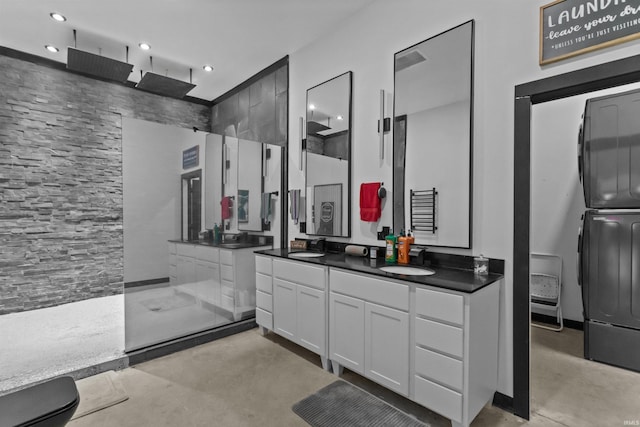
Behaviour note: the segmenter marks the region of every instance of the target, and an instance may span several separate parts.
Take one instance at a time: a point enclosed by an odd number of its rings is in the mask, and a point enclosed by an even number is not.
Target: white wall
[[[289,135],[300,135],[298,117],[305,116],[305,90],[349,70],[353,71],[352,204],[352,238],[346,240],[366,244],[380,244],[375,238],[375,228],[358,220],[358,192],[360,182],[382,181],[391,189],[392,175],[392,135],[386,135],[385,160],[378,160],[377,119],[379,115],[379,89],[393,93],[393,57],[394,53],[470,19],[476,19],[474,150],[473,250],[448,250],[453,253],[485,255],[506,260],[506,284],[501,293],[500,357],[499,392],[513,397],[512,307],[513,201],[513,110],[515,85],[614,60],[640,53],[640,41],[636,40],[544,67],[538,65],[539,10],[548,0],[519,1],[501,0],[462,0],[453,2],[448,0],[379,0],[348,19],[324,37],[290,55],[289,84]],[[304,173],[298,169],[299,145],[292,136],[290,147],[289,188],[304,188]],[[392,204],[386,202],[379,225],[392,225]],[[289,239],[299,236],[298,229],[291,221],[289,225]],[[386,109],[392,111],[392,98],[388,96]]]
[[[469,100],[417,112],[407,116],[407,145],[405,157],[405,223],[407,228],[411,223],[411,212],[409,208],[410,190],[428,190],[435,187],[438,193],[436,199],[436,221],[437,229],[435,233],[413,230],[417,244],[466,247],[469,242]],[[467,120],[461,121],[465,116]]]
[[[535,105],[532,110],[531,171],[531,252],[557,255],[563,257],[563,285],[561,302],[564,318],[583,322],[581,290],[577,283],[576,262],[577,238],[581,215],[585,209],[584,197],[578,177],[577,154],[577,139],[578,129],[587,99],[639,88],[640,84],[635,84]]]
[[[167,240],[180,238],[181,174],[204,167],[205,133],[166,125],[122,117],[123,186],[124,279],[125,283],[129,282],[169,277],[169,265]],[[200,163],[198,167],[187,170],[182,170],[182,151],[196,145],[200,145]],[[203,194],[207,191],[203,184]]]

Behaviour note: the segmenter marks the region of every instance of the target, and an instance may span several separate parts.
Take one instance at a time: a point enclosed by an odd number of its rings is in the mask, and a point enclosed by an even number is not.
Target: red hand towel
[[[378,196],[378,191],[381,186],[381,182],[376,182],[374,183],[362,183],[360,189],[360,212],[361,220],[367,222],[377,222],[381,215],[381,202]]]
[[[231,215],[231,213],[232,201],[230,196],[226,196],[222,198],[221,203],[221,219],[224,220],[230,219]]]

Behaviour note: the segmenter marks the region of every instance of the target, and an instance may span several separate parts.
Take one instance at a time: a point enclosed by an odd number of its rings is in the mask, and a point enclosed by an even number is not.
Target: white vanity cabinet
[[[319,355],[324,368],[328,370],[327,305],[327,289],[328,271],[327,267],[314,265],[307,263],[276,258],[271,260],[271,265],[267,257],[256,255],[256,281],[257,285],[256,296],[258,302],[256,312],[256,320],[264,332],[268,329],[298,344]],[[273,289],[270,296],[269,289]],[[269,269],[272,273],[269,277]],[[273,308],[270,313],[269,307]]]
[[[220,249],[221,300],[223,308],[229,307],[233,307],[234,313],[234,320],[240,320],[243,314],[253,311],[256,305],[256,283],[254,255],[254,251],[265,248],[256,247],[255,248],[237,249]]]
[[[499,291],[501,280],[472,293],[459,293],[434,288],[418,287],[415,292],[415,303],[414,334],[412,338],[413,356],[412,376],[413,390],[410,396],[412,400],[451,419],[454,426],[468,426],[484,406],[492,400],[497,387],[498,355]]]
[[[168,242],[169,264],[169,280],[171,286],[177,284],[177,244],[172,242]]]
[[[342,270],[330,268],[330,301],[329,314],[330,358],[334,367],[334,372],[339,373],[342,367],[346,367],[371,379],[405,396],[409,396],[409,307],[409,286],[404,284]]]
[[[330,267],[262,255],[256,255],[257,307],[256,318],[263,331],[272,330],[320,355],[324,366],[328,357],[334,372],[339,375],[345,367],[374,381],[450,419],[453,426],[468,426],[487,403],[491,402],[497,388],[498,362],[499,295],[503,278],[470,293],[457,291],[335,267]],[[476,280],[467,275],[465,280]]]
[[[260,326],[262,334],[266,334],[267,330],[273,330],[273,293],[272,270],[272,258],[267,256],[256,255],[255,259],[256,281],[256,323]]]
[[[184,293],[192,296],[200,301],[221,308],[231,314],[236,322],[254,311],[256,302],[256,279],[254,267],[254,251],[265,247],[240,248],[231,250],[207,245],[169,242],[170,281],[176,292]],[[171,275],[175,270],[175,276]]]

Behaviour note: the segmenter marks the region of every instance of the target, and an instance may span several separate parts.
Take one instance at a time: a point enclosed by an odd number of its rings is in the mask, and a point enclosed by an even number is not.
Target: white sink
[[[381,267],[380,266],[379,270],[389,273],[407,275],[422,276],[426,276],[435,274],[436,273],[432,270],[421,268],[407,266],[393,265]]]
[[[312,258],[321,257],[325,255],[324,253],[312,252],[291,252],[287,255],[290,257],[299,258]]]

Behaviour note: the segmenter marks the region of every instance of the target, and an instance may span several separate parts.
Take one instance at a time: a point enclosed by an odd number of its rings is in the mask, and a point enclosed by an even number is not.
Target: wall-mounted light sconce
[[[385,91],[380,89],[380,118],[378,121],[379,145],[379,156],[381,160],[384,159],[384,135],[390,131],[390,118],[386,117],[385,119],[385,111],[384,107],[385,99]]]
[[[263,144],[263,157],[262,155],[263,161],[262,169],[263,173],[262,176],[264,178],[268,176],[268,168],[269,164],[268,161],[271,157],[271,149],[267,147],[267,146]]]
[[[300,144],[299,165],[299,170],[302,171],[303,169],[303,153],[306,148],[306,141],[304,129],[304,118],[300,116],[299,121],[299,128],[300,136],[299,134]]]

